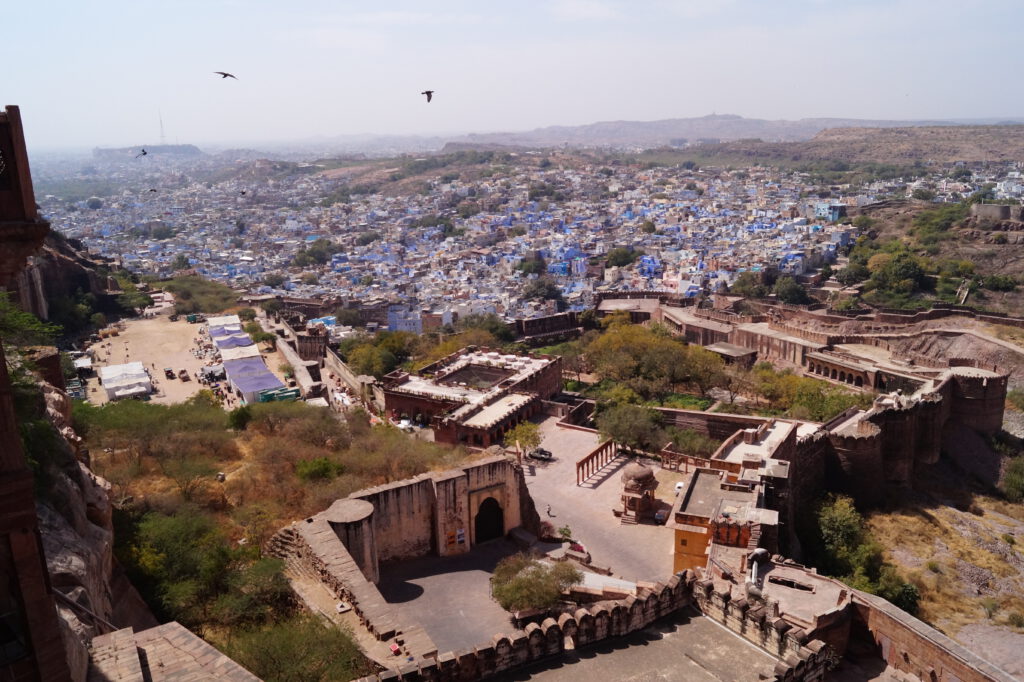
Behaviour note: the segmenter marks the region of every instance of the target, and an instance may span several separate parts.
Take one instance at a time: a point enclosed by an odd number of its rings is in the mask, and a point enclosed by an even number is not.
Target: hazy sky
[[[302,139],[319,135],[490,132],[621,119],[642,120],[730,113],[759,118],[846,117],[897,119],[1024,116],[1024,54],[1020,42],[1024,20],[1023,0],[442,0],[409,2],[322,0],[11,0],[3,5],[4,38],[0,43],[0,104],[20,104],[31,148],[157,143],[161,112],[168,143],[229,144]],[[214,70],[233,71],[241,80],[220,80]],[[430,105],[417,93],[428,88],[438,92]]]

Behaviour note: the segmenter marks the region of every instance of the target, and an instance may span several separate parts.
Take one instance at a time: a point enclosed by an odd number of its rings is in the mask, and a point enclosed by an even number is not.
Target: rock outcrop
[[[37,512],[48,572],[55,591],[67,658],[74,681],[85,681],[89,663],[88,645],[93,637],[129,625],[140,628],[156,625],[155,619],[117,566],[113,553],[112,505],[109,498],[110,484],[92,472],[83,460],[88,456],[71,425],[70,402],[66,394],[48,384],[42,384],[47,418],[61,436],[54,447],[64,448],[70,464],[61,468],[51,481],[46,495],[37,499]]]
[[[76,293],[91,294],[97,298],[97,310],[113,309],[114,304],[108,280],[97,272],[98,263],[90,259],[66,239],[51,232],[45,239],[43,246],[30,258],[28,263],[9,283],[0,282],[0,288],[5,288],[12,293],[12,299],[24,310],[32,313],[43,319],[51,319],[50,301],[73,297]]]

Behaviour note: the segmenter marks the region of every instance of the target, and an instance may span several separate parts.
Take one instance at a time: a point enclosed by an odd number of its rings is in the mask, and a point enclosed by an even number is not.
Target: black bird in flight
[[[139,154],[137,154],[135,158],[140,158],[138,157],[144,156],[148,154],[148,152],[143,148]]]
[[[238,80],[237,77],[230,73],[221,71],[216,71],[215,74],[219,75],[223,78],[221,79],[230,78],[228,77]]]
[[[421,94],[425,95],[428,103],[431,101],[434,91],[432,90],[427,90],[420,93]]]
[[[147,191],[149,192],[154,192],[154,193],[158,191],[157,189],[153,188],[152,188]]]
[[[246,195],[247,191],[245,190],[243,190],[239,193],[242,195]]]

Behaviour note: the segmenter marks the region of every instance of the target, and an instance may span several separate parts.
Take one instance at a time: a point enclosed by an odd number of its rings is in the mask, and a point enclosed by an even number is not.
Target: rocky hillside
[[[37,513],[50,580],[55,590],[69,666],[76,682],[85,681],[88,668],[88,646],[94,636],[130,625],[137,629],[150,627],[157,624],[149,610],[117,565],[113,555],[112,507],[109,497],[110,484],[93,473],[88,466],[89,456],[70,424],[71,404],[65,392],[43,382],[38,409],[60,436],[49,441],[51,467],[37,489]]]
[[[97,300],[99,310],[105,310],[104,302],[108,302],[111,310],[117,308],[108,292],[112,284],[96,270],[101,265],[87,256],[83,251],[57,233],[51,231],[46,238],[43,246],[30,260],[28,264],[12,281],[0,286],[11,292],[12,298],[23,310],[31,312],[42,319],[51,319],[53,301],[69,300],[79,294],[92,294]]]
[[[764,138],[729,141],[718,144],[702,144],[677,151],[681,155],[704,165],[740,165],[756,163],[789,166],[815,162],[878,163],[897,165],[910,165],[921,160],[945,164],[959,161],[972,162],[998,162],[1024,159],[1024,125],[965,126],[880,127],[834,127],[817,132],[812,139],[789,142],[771,142]]]

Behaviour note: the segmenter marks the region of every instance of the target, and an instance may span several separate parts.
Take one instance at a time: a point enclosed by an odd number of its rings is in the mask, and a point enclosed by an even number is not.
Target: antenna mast
[[[160,129],[160,142],[161,146],[165,146],[165,139],[164,128],[162,120],[162,113],[158,109],[158,114]]]

